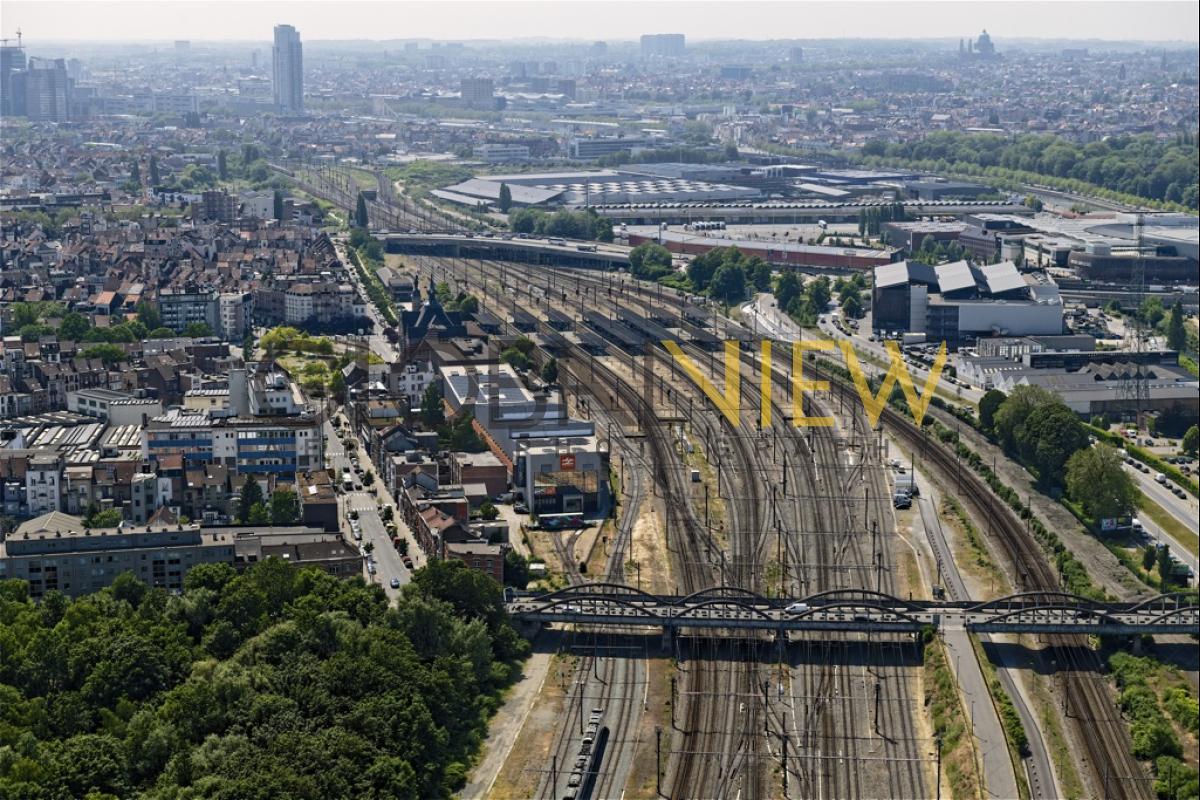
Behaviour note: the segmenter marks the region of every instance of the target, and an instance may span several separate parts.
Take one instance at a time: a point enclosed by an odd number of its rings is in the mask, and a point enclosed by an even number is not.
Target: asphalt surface
[[[1138,485],[1149,500],[1156,503],[1193,532],[1197,533],[1197,499],[1189,494],[1187,500],[1181,500],[1155,481],[1152,474],[1146,474],[1126,465],[1125,469],[1134,477]],[[1196,573],[1200,573],[1200,560],[1194,552],[1144,514],[1139,514],[1138,519],[1147,533],[1157,542],[1169,545],[1172,554]]]
[[[992,702],[983,673],[967,633],[960,630],[946,630],[944,639],[960,689],[968,699],[972,724],[982,755],[987,796],[997,798],[1018,797],[1015,777],[1001,722]],[[1033,798],[1049,798],[1057,796],[1052,767],[1036,718],[1031,712],[1011,670],[997,665],[997,677],[1012,700],[1027,734],[1030,754],[1024,762]],[[922,482],[927,488],[924,495],[917,498],[919,514],[914,523],[919,520],[937,560],[941,577],[949,599],[965,598],[969,596],[936,512],[937,494],[928,478],[922,474]],[[991,638],[985,635],[979,638],[985,642]]]

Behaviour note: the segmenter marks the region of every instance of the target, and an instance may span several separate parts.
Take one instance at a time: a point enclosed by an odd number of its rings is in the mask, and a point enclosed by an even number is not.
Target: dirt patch
[[[664,510],[657,501],[644,503],[633,526],[628,558],[626,569],[626,582],[638,587],[640,571],[640,589],[656,593],[672,593],[674,589],[670,559],[667,552],[663,528]]]
[[[924,669],[920,672],[925,711],[928,718],[931,732],[942,736],[942,767],[943,787],[954,800],[965,800],[981,797],[982,783],[971,728],[957,684],[947,662],[945,651],[940,641],[935,640],[926,645]]]
[[[938,514],[943,524],[943,532],[947,533],[954,560],[972,598],[983,600],[1010,595],[1012,591],[1008,577],[997,565],[982,536],[957,499],[946,494],[938,505]]]
[[[553,656],[540,692],[533,702],[533,706],[507,758],[487,796],[496,800],[521,800],[534,796],[551,752],[565,706],[566,695],[565,686],[570,686],[578,659],[568,653]]]
[[[670,679],[675,673],[675,667],[672,661],[661,657],[647,660],[648,691],[646,698],[646,713],[642,714],[637,734],[640,744],[635,754],[626,789],[626,796],[633,798],[649,798],[655,796],[656,778],[655,727],[662,728],[662,762],[659,766],[665,776],[671,739],[670,718]]]

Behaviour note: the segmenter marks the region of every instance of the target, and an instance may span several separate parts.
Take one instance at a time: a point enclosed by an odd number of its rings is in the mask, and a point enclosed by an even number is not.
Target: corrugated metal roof
[[[940,265],[935,268],[939,290],[942,294],[976,287],[976,279],[968,262],[963,260]]]
[[[1000,263],[979,267],[984,277],[989,293],[994,294],[999,294],[1024,288],[1026,283],[1013,262],[1007,261]]]

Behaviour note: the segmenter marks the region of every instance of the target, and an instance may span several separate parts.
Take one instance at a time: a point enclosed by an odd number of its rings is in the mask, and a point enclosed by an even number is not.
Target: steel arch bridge
[[[771,598],[734,586],[715,586],[687,595],[658,595],[622,584],[600,582],[580,584],[544,595],[516,595],[506,607],[514,619],[531,623],[658,627],[670,633],[683,629],[754,630],[784,634],[794,631],[828,631],[917,634],[928,629],[957,627],[982,633],[1067,633],[1105,635],[1178,634],[1200,635],[1200,607],[1193,596],[1180,593],[1166,594],[1136,603],[1107,602],[1063,592],[1026,592],[983,602],[963,601],[944,602],[907,600],[884,593],[861,589],[830,590],[802,598]]]

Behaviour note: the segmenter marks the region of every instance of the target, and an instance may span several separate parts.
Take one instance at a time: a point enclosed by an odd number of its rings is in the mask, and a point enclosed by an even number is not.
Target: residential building
[[[684,34],[649,34],[641,36],[640,43],[642,57],[684,57],[686,50],[686,39]]]
[[[232,224],[238,216],[238,198],[222,190],[207,190],[202,193],[202,200],[201,213],[205,220],[220,222],[226,224]]]
[[[243,341],[245,337],[251,330],[253,319],[253,294],[249,292],[223,292],[218,297],[219,335],[227,341],[237,343]]]
[[[66,405],[68,410],[79,414],[101,418],[115,426],[126,425],[140,425],[144,418],[161,415],[163,408],[162,401],[156,398],[140,397],[99,387],[95,387],[66,392]]]
[[[485,541],[475,541],[460,543],[447,543],[444,548],[444,559],[462,561],[473,569],[482,572],[492,578],[498,583],[503,584],[504,557],[508,546],[500,544],[492,544]]]
[[[158,295],[158,306],[163,325],[174,330],[182,332],[192,323],[203,323],[215,332],[220,329],[218,295],[216,291],[191,288],[163,289]]]
[[[461,82],[460,86],[462,103],[469,108],[490,109],[495,108],[496,102],[494,94],[494,81],[490,78],[464,78]]]
[[[315,565],[337,576],[352,576],[361,572],[361,559],[356,550],[344,542],[339,535],[305,527],[270,528],[258,531],[236,526],[203,529],[197,524],[155,524],[102,529],[86,529],[81,518],[53,511],[29,520],[0,543],[0,579],[20,579],[28,582],[31,596],[38,599],[51,590],[75,597],[108,587],[119,574],[130,572],[150,586],[181,592],[187,572],[200,563],[226,563],[241,569],[271,556],[299,565]]]

